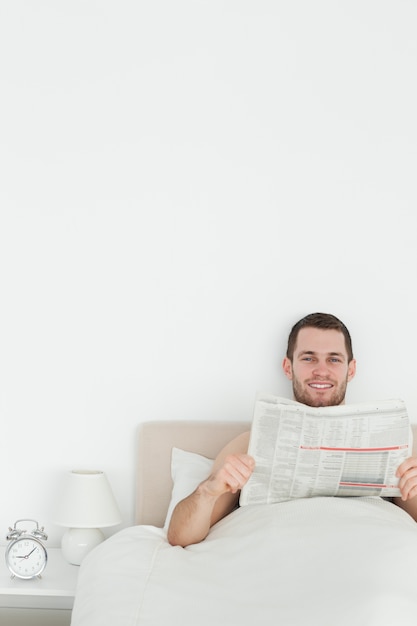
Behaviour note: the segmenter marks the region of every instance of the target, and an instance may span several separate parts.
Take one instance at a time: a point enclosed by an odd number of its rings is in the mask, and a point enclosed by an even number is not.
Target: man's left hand
[[[417,495],[417,457],[410,457],[403,462],[397,469],[396,474],[400,479],[399,483],[399,487],[401,491],[401,500],[406,501]]]

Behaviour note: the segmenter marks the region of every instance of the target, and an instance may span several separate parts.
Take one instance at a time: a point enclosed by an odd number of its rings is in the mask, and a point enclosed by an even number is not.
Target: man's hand
[[[401,492],[401,500],[406,501],[417,495],[417,457],[410,457],[399,466],[395,475],[400,478],[399,485]]]
[[[253,471],[255,464],[254,458],[246,454],[231,454],[226,457],[221,467],[208,477],[200,486],[207,494],[216,498],[228,492],[235,494],[247,483]]]

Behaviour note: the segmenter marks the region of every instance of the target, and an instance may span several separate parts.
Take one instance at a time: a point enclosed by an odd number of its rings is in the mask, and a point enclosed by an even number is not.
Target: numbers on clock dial
[[[30,539],[24,539],[26,540],[17,541],[10,550],[9,556],[9,560],[14,572],[23,576],[29,576],[36,575],[41,572],[45,564],[45,554],[42,548],[38,542]]]

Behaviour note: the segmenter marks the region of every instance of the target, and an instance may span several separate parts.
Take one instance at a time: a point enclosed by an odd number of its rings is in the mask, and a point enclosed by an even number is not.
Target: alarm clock
[[[12,578],[17,577],[21,579],[26,579],[41,578],[41,575],[47,563],[47,552],[45,547],[42,542],[48,539],[43,527],[39,528],[38,522],[31,519],[22,519],[16,521],[13,528],[9,527],[9,531],[6,538],[10,542],[7,547],[5,554],[5,558],[7,566],[11,573]],[[22,522],[33,522],[37,527],[29,532],[16,526]]]

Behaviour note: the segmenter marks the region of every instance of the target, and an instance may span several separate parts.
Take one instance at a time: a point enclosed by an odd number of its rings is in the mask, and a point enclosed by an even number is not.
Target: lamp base
[[[70,563],[76,565],[80,565],[85,556],[95,547],[101,543],[104,539],[104,535],[100,529],[94,528],[70,528],[65,533],[62,538],[61,544],[63,557]]]

